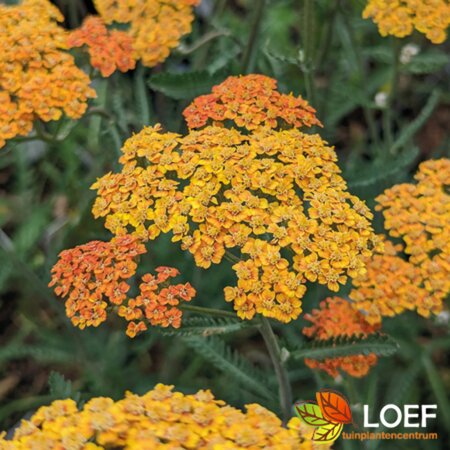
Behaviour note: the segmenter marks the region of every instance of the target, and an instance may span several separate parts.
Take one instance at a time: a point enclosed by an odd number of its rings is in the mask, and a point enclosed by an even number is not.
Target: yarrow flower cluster
[[[421,164],[415,177],[418,182],[414,184],[401,184],[387,190],[377,198],[378,204],[377,209],[382,210],[385,218],[385,227],[393,238],[402,238],[405,245],[386,242],[384,251],[375,253],[367,262],[367,273],[353,279],[355,288],[350,295],[357,308],[365,312],[370,323],[379,323],[383,316],[393,316],[408,310],[415,310],[424,317],[440,313],[445,299],[450,291],[450,200],[449,190],[450,184],[450,159],[429,160]]]
[[[276,415],[258,404],[247,405],[245,412],[232,407],[220,400],[216,400],[210,391],[200,391],[191,395],[185,395],[179,392],[173,392],[173,386],[158,384],[154,389],[141,396],[127,392],[125,398],[116,402],[106,397],[91,398],[79,411],[76,402],[70,399],[54,401],[51,405],[42,407],[28,420],[23,420],[20,426],[16,429],[12,440],[6,440],[4,434],[0,436],[0,447],[5,450],[33,449],[40,450],[57,448],[90,450],[111,448],[134,450],[151,449],[240,450],[256,449],[275,450],[310,450],[314,448],[311,440],[304,437],[298,429],[297,421],[293,419],[291,428],[284,428]],[[324,450],[330,447],[324,445]]]
[[[307,281],[322,283],[335,291],[350,278],[364,272],[363,257],[370,255],[375,236],[370,224],[372,214],[363,202],[349,193],[336,162],[336,153],[317,135],[305,134],[295,128],[277,130],[264,126],[244,134],[237,130],[216,126],[207,126],[183,136],[172,133],[163,133],[160,126],[146,128],[125,143],[120,161],[124,167],[120,173],[108,173],[92,186],[99,192],[93,209],[94,217],[106,217],[106,228],[117,235],[131,233],[143,240],[154,239],[161,233],[172,233],[172,242],[180,241],[182,248],[192,253],[198,266],[206,269],[221,262],[224,257],[236,262],[233,266],[238,278],[237,286],[225,288],[225,299],[233,302],[239,317],[249,320],[257,313],[286,322],[298,317]],[[260,110],[259,124],[266,124],[267,107]],[[246,77],[242,77],[241,86],[245,85]],[[299,111],[294,116],[301,117],[303,112]]]
[[[38,119],[45,121],[57,120],[64,114],[73,119],[81,118],[87,107],[87,100],[95,95],[95,91],[89,87],[89,77],[75,66],[74,58],[67,51],[67,33],[57,24],[64,19],[59,11],[48,0],[24,0],[19,6],[7,6],[0,3],[0,148],[4,145],[6,140],[22,135],[27,135],[32,129],[34,121]]]
[[[114,237],[110,242],[93,241],[62,252],[58,261],[52,269],[52,279],[49,285],[55,287],[55,292],[58,296],[66,297],[66,313],[74,325],[82,329],[88,326],[97,326],[106,320],[108,308],[115,307],[117,314],[128,322],[127,335],[134,338],[138,332],[147,330],[148,324],[166,327],[171,326],[176,328],[180,327],[182,312],[177,306],[182,301],[190,301],[196,293],[189,283],[170,285],[168,280],[180,274],[176,269],[168,267],[160,267],[156,269],[157,275],[145,274],[139,287],[139,295],[130,299],[127,294],[131,287],[127,281],[136,274],[137,265],[135,259],[146,252],[145,246],[132,236]]]
[[[191,24],[194,18],[192,9],[198,4],[200,0],[94,0],[95,6],[100,15],[107,24],[115,22],[129,25],[127,32],[133,41],[133,48],[136,59],[141,59],[145,66],[152,67],[162,62],[168,57],[171,50],[178,46],[181,37],[191,31]]]
[[[320,121],[316,118],[314,109],[302,98],[280,93],[277,89],[277,81],[269,77],[262,75],[253,74],[244,77],[232,76],[219,85],[214,87],[211,94],[199,96],[192,103],[183,113],[189,128],[193,129],[200,128],[208,124],[217,125],[227,121],[233,122],[236,126],[251,130],[264,126],[275,128],[286,126],[299,128],[304,126],[321,125]]]
[[[71,32],[68,37],[68,45],[70,48],[79,47],[85,48],[89,54],[92,67],[98,69],[103,77],[108,77],[117,70],[124,72],[135,68],[136,62],[133,56],[133,40],[128,34],[123,31],[115,30],[108,30],[100,17],[91,16],[85,19],[81,27]]]
[[[432,42],[436,44],[444,42],[447,36],[446,30],[450,24],[450,3],[446,0],[369,0],[369,1],[363,13],[363,18],[372,18],[377,25],[382,36],[393,35],[401,38],[410,35],[415,29],[424,34]]]
[[[314,309],[311,314],[305,314],[305,319],[311,322],[312,325],[303,329],[303,334],[318,341],[327,340],[339,337],[366,336],[374,333],[379,330],[379,325],[372,325],[367,322],[363,314],[355,310],[349,302],[339,297],[334,297],[321,301],[319,309]],[[372,353],[367,355],[356,355],[332,358],[328,358],[322,361],[311,359],[305,359],[306,365],[313,369],[318,369],[326,371],[331,376],[336,378],[339,374],[339,369],[354,377],[361,377],[366,375],[372,366],[377,363],[377,356]]]

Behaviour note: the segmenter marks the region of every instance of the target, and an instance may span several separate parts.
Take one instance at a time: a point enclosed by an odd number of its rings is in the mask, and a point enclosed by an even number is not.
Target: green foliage
[[[152,76],[149,80],[149,86],[154,90],[162,93],[167,96],[177,100],[192,99],[203,94],[209,93],[214,85],[218,84],[226,78],[228,73],[227,69],[222,69],[212,73],[206,70],[182,73],[163,73]]]
[[[51,395],[56,399],[62,399],[71,398],[77,402],[79,402],[80,398],[80,393],[73,390],[72,382],[66,379],[63,375],[57,372],[52,371],[49,376],[48,380],[49,390]]]
[[[448,53],[441,51],[437,49],[433,49],[426,52],[420,53],[412,58],[411,61],[404,66],[404,70],[411,73],[416,74],[430,74],[435,73],[443,69],[450,61],[450,57]]]
[[[365,337],[360,336],[350,337],[341,337],[310,343],[306,343],[303,347],[293,350],[289,355],[294,359],[309,358],[319,360],[344,356],[356,355],[360,354],[367,355],[372,353],[379,356],[390,356],[397,352],[399,347],[395,340],[389,336],[381,334],[376,334]]]
[[[168,336],[200,336],[207,337],[212,335],[233,333],[253,326],[247,322],[238,319],[203,317],[193,317],[189,318],[183,319],[182,325],[179,329],[171,328],[159,328],[157,331],[161,334]]]
[[[252,365],[244,356],[233,350],[223,340],[216,336],[212,336],[208,338],[204,338],[191,336],[183,338],[183,342],[199,354],[208,362],[250,391],[255,393],[269,400],[273,400],[273,387],[266,383],[267,377],[263,372]]]
[[[419,150],[416,146],[405,150],[397,156],[392,158],[393,164],[386,165],[384,158],[379,158],[375,160],[370,164],[365,163],[364,167],[358,166],[359,170],[356,176],[348,177],[348,186],[351,192],[361,197],[373,199],[379,194],[396,183],[403,182],[408,171],[418,159]]]
[[[409,143],[416,134],[423,126],[430,117],[438,105],[440,100],[441,94],[439,90],[433,90],[429,98],[417,117],[413,121],[403,128],[393,145],[391,151],[394,153],[406,146]]]

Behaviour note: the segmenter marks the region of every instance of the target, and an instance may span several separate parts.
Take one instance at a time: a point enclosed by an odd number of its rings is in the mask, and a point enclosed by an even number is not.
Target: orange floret
[[[312,325],[303,329],[303,334],[318,341],[327,340],[340,337],[365,336],[375,333],[379,329],[379,325],[372,325],[367,322],[363,314],[356,311],[348,301],[338,297],[328,298],[320,303],[320,308],[313,310],[312,314],[305,314],[305,319],[311,322]],[[367,355],[356,355],[326,359],[321,361],[306,358],[305,362],[310,368],[324,370],[331,376],[336,378],[339,374],[339,369],[354,377],[361,377],[366,375],[372,366],[377,363],[377,357],[374,353]]]
[[[139,295],[135,298],[129,298],[130,284],[126,281],[135,275],[137,267],[136,258],[146,252],[145,246],[132,236],[120,236],[114,238],[109,242],[93,241],[62,252],[58,261],[52,269],[52,279],[49,286],[55,286],[55,294],[66,298],[66,313],[74,325],[82,329],[88,326],[97,326],[106,320],[108,308],[115,311],[128,322],[127,335],[131,337],[147,329],[147,324],[178,328],[181,323],[181,312],[177,307],[180,301],[190,301],[196,293],[189,283],[170,286],[168,280],[180,274],[176,269],[164,267],[157,268],[157,277],[147,274],[143,276],[139,289]]]
[[[183,114],[190,129],[200,128],[208,124],[217,125],[227,121],[235,122],[236,126],[252,130],[264,126],[272,128],[283,127],[294,127],[299,128],[304,126],[321,125],[315,114],[315,110],[302,98],[280,93],[277,89],[277,84],[276,80],[263,75],[252,74],[244,76],[231,76],[222,83],[214,87],[211,94],[201,96],[197,98],[185,109]]]
[[[132,39],[127,33],[117,30],[108,30],[100,17],[91,16],[85,19],[81,27],[71,32],[68,37],[68,44],[70,48],[85,46],[90,56],[90,62],[93,67],[99,70],[103,77],[109,77],[114,71],[119,70],[125,72],[135,68],[136,60],[133,58]]]

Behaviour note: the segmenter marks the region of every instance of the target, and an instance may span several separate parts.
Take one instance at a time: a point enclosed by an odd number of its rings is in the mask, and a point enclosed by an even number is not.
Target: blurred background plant
[[[0,429],[8,429],[36,407],[55,398],[74,397],[85,399],[102,394],[119,399],[127,389],[143,394],[160,381],[188,393],[206,388],[236,407],[255,401],[280,414],[276,377],[257,325],[227,317],[209,318],[186,312],[184,325],[178,332],[153,328],[132,340],[127,337],[120,319],[110,320],[106,326],[79,331],[66,318],[63,304],[47,286],[59,251],[93,240],[109,240],[111,236],[90,214],[95,195],[89,188],[95,180],[109,171],[121,171],[117,162],[123,142],[145,125],[160,123],[169,131],[185,133],[182,111],[196,97],[207,92],[233,74],[262,73],[276,79],[281,92],[300,94],[317,110],[317,116],[324,125],[320,135],[334,146],[350,192],[365,200],[374,209],[376,196],[395,184],[411,181],[420,161],[447,156],[450,145],[449,43],[434,44],[418,31],[405,38],[381,37],[376,24],[361,17],[367,2],[360,0],[304,0],[202,0],[196,11],[191,31],[163,62],[150,69],[138,61],[135,69],[103,78],[89,66],[87,55],[74,48],[77,64],[90,74],[97,97],[91,101],[87,113],[79,120],[63,118],[55,122],[36,121],[37,139],[11,139],[0,151]],[[302,315],[287,325],[274,323],[295,399],[313,398],[318,387],[334,387],[348,396],[358,416],[358,406],[368,402],[374,410],[386,403],[439,403],[439,414],[433,430],[440,433],[440,442],[416,441],[416,449],[448,449],[450,373],[450,314],[446,306],[440,315],[426,319],[411,312],[383,320],[383,329],[393,340],[358,343],[382,357],[365,378],[354,379],[343,373],[335,379],[305,366],[303,358],[324,358],[351,354],[359,340],[341,340],[337,347],[312,348],[300,331],[309,324]],[[172,245],[168,236],[162,236],[152,243],[152,251],[140,259],[139,276],[162,265],[176,267],[197,290],[196,305],[224,310],[223,287],[233,282],[231,266],[213,266],[206,271],[195,266],[192,256]],[[97,11],[91,1],[54,1],[64,16],[64,26],[69,29],[80,27],[85,17]],[[411,443],[337,441],[335,449],[411,449]],[[331,294],[325,286],[311,283],[303,300],[303,310],[309,313]],[[376,232],[383,232],[383,214],[374,211]],[[352,288],[350,282],[339,290],[339,297],[346,297]]]

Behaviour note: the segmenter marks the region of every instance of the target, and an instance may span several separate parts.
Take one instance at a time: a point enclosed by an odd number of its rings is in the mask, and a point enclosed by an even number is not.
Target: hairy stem
[[[281,352],[276,335],[275,335],[268,319],[261,317],[260,331],[263,337],[273,365],[278,382],[280,403],[283,417],[285,422],[291,417],[292,397],[291,387],[287,372],[281,357]]]

